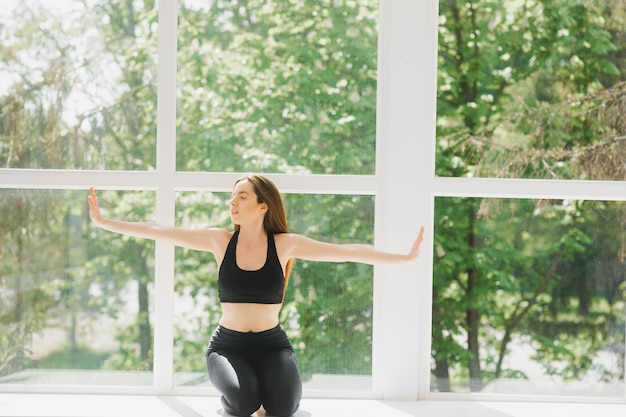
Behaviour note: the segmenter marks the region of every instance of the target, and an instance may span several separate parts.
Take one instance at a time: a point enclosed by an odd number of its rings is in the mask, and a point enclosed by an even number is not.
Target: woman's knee
[[[238,395],[231,402],[223,395],[221,399],[223,409],[231,415],[239,417],[249,417],[259,409],[261,405],[260,401],[255,401],[248,398],[244,398]]]
[[[263,401],[263,405],[269,415],[280,417],[284,417],[291,416],[298,410],[302,394],[302,385],[299,373],[297,367],[297,362],[293,352],[285,351],[279,351],[272,354],[264,359],[261,381]]]
[[[250,365],[242,358],[237,355],[227,352],[218,353],[212,352],[207,356],[207,364],[209,372],[209,376],[212,383],[222,394],[222,404],[225,410],[230,414],[236,416],[243,416],[247,417],[259,409],[261,405],[261,397],[259,384],[256,375]]]

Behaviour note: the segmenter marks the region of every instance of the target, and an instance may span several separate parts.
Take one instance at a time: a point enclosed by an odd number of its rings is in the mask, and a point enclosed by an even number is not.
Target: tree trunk
[[[479,272],[473,267],[469,267],[466,272],[468,277],[466,294],[471,307],[466,310],[466,323],[468,327],[468,349],[470,356],[468,365],[470,381],[470,388],[472,392],[481,391],[483,387],[480,361],[479,340],[480,312],[476,305],[478,296],[475,294],[479,286]],[[473,207],[470,207],[469,217],[468,249],[470,249],[470,253],[474,253],[477,246],[477,237],[475,233],[475,229],[476,213]]]
[[[138,279],[138,290],[139,312],[138,327],[139,325],[139,338],[141,361],[147,361],[150,357],[150,353],[152,345],[152,335],[150,323],[150,319],[148,295],[148,287],[145,281],[145,276],[143,276]],[[152,361],[150,361],[150,369],[152,369]]]
[[[438,355],[440,347],[445,346],[445,342],[441,330],[441,325],[437,325],[439,314],[439,308],[433,304],[432,311],[432,349],[435,353],[435,367],[434,371],[437,384],[437,390],[440,392],[450,392],[451,390],[449,375],[449,363],[447,357],[439,354]],[[437,299],[434,296],[433,299]]]
[[[149,362],[150,369],[152,369],[152,361],[150,357],[152,346],[152,334],[150,320],[148,281],[150,280],[150,276],[146,262],[143,256],[141,256],[142,246],[138,244],[134,243],[133,248],[140,262],[139,267],[140,269],[137,280],[138,290],[138,302],[139,306],[138,319],[138,329],[139,333],[138,340],[140,347],[140,357],[142,362]]]
[[[472,308],[467,310],[466,315],[466,320],[468,327],[468,350],[471,356],[468,363],[470,382],[470,388],[472,392],[481,391],[483,387],[481,369],[480,363],[479,342],[478,338],[480,314],[477,308]]]

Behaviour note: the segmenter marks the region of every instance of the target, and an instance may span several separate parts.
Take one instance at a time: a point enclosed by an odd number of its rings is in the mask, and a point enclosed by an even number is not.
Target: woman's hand
[[[410,251],[409,250],[408,257],[412,260],[418,258],[420,250],[421,245],[423,241],[424,227],[422,226],[419,231],[417,238],[413,244]]]
[[[89,213],[90,217],[93,223],[97,226],[102,222],[102,215],[101,215],[97,196],[94,190],[94,187],[90,187],[90,194],[88,197],[89,208],[90,206]]]

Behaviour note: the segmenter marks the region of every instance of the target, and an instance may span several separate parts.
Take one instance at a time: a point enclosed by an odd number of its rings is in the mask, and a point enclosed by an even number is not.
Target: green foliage
[[[373,271],[370,266],[351,264],[333,264],[296,261],[287,293],[283,317],[297,353],[301,372],[306,379],[316,373],[345,374],[371,374],[371,359]],[[286,195],[285,200],[291,231],[328,241],[343,242],[373,242],[374,198],[368,196]],[[312,220],[312,213],[319,213],[316,219]]]
[[[620,133],[605,128],[607,124],[593,114],[605,97],[597,92],[602,90],[601,80],[620,77],[615,52],[622,32],[613,29],[624,15],[618,2],[542,0],[506,1],[469,1],[445,0],[440,5],[441,18],[439,43],[437,171],[439,175],[533,178],[572,178],[572,169],[580,164],[580,152],[564,152],[607,140]],[[601,169],[591,163],[581,167],[586,178],[595,178]],[[563,168],[563,162],[574,165]]]
[[[128,326],[121,326],[116,329],[117,333],[116,338],[120,343],[118,349],[105,360],[100,369],[111,370],[142,371],[147,371],[152,370],[152,351],[150,351],[148,356],[144,357],[141,347],[137,341],[140,337],[139,333],[140,327],[135,324]]]
[[[109,355],[108,353],[96,352],[86,347],[78,347],[76,350],[69,346],[64,349],[53,352],[41,360],[37,361],[35,366],[42,369],[101,369],[102,364],[106,361]]]
[[[71,13],[63,13],[43,5],[37,6],[27,2],[19,2],[10,25],[3,26],[3,58],[0,66],[8,82],[0,97],[0,166],[13,168],[58,169],[146,169],[155,167],[156,91],[156,66],[153,59],[156,51],[156,36],[152,31],[156,26],[156,10],[152,4],[107,2],[90,9],[83,2],[74,1]]]
[[[502,368],[510,344],[529,337],[538,345],[533,359],[545,367],[546,374],[554,374],[564,379],[581,379],[590,368],[595,354],[611,344],[624,344],[623,319],[616,323],[615,311],[623,311],[623,295],[619,287],[623,282],[623,266],[615,256],[621,244],[621,231],[610,230],[610,224],[624,216],[623,204],[606,202],[555,201],[537,206],[533,200],[487,200],[449,197],[437,199],[435,207],[437,220],[435,239],[433,318],[433,356],[439,366],[446,364],[455,373],[451,378],[459,387],[467,384],[468,373],[461,368],[476,354],[481,360],[481,377],[485,382],[508,375],[523,375],[524,369]],[[482,347],[481,352],[472,352],[460,344],[472,330],[478,332]],[[470,309],[476,309],[480,315],[480,326],[473,329],[465,316]],[[620,378],[620,373],[611,376],[608,368],[603,379]],[[470,223],[468,213],[482,213]],[[478,277],[470,283],[468,278],[471,273]],[[444,374],[442,370],[433,369],[437,375]],[[491,348],[495,350],[490,354],[484,354]]]
[[[15,372],[30,364],[28,347],[33,333],[39,332],[44,328],[47,310],[53,308],[62,284],[65,267],[63,253],[58,251],[56,246],[49,245],[50,240],[63,244],[67,241],[59,232],[59,226],[65,223],[63,218],[66,213],[60,210],[60,219],[48,210],[62,208],[61,199],[49,192],[31,191],[20,193],[14,190],[1,190],[0,198],[0,239],[3,243],[0,247],[0,288],[0,352],[0,374]]]
[[[477,177],[622,179],[624,175],[613,155],[620,154],[620,144],[611,140],[624,135],[623,125],[614,121],[612,113],[623,114],[622,106],[614,103],[613,97],[622,97],[619,52],[623,47],[624,8],[620,2],[540,0],[504,1],[463,1],[447,0],[440,2],[437,145],[436,166],[438,176]],[[476,379],[483,383],[507,376],[527,377],[521,369],[510,369],[503,365],[511,343],[530,343],[538,349],[534,359],[544,366],[547,374],[557,374],[564,379],[581,379],[602,347],[624,344],[623,320],[616,327],[615,312],[623,310],[623,256],[619,257],[622,236],[623,209],[619,203],[601,202],[506,200],[442,197],[436,199],[435,210],[433,314],[433,371],[439,391],[462,389]],[[572,304],[580,317],[572,321]]]
[[[156,96],[154,63],[156,10],[151,3],[107,2],[90,9],[84,2],[76,1],[61,14],[56,9],[21,1],[16,6],[14,19],[4,27],[2,71],[9,81],[0,98],[0,165],[9,168],[80,169],[145,169],[155,166],[155,138]],[[89,338],[94,321],[103,316],[125,320],[129,312],[124,294],[136,281],[139,305],[136,315],[141,361],[148,361],[152,342],[148,311],[148,285],[153,279],[149,264],[155,246],[92,232],[88,229],[85,194],[18,190],[13,196],[6,190],[0,204],[6,216],[2,216],[0,231],[6,249],[2,255],[1,286],[15,296],[15,303],[5,303],[7,311],[14,310],[11,320],[3,318],[2,323],[10,327],[7,352],[9,357],[23,357],[32,336],[46,328],[58,328],[66,332],[70,349],[77,350],[82,338]],[[119,194],[112,206],[127,212],[110,212],[114,216],[137,220],[139,216],[148,217],[155,203],[144,197],[138,199]],[[25,362],[14,371],[31,365]]]
[[[177,154],[178,169],[183,170],[372,174],[374,170],[376,67],[376,1],[272,1],[248,0],[244,2],[215,1],[208,11],[196,11],[181,7],[179,36],[179,108]]]
[[[2,353],[0,356],[0,376],[7,375],[31,366],[32,362],[28,357],[31,352],[27,347],[33,333],[37,331],[41,328],[41,324],[37,322],[37,317],[30,316],[17,323],[7,323],[6,317],[1,317],[2,320],[0,336],[0,348]]]

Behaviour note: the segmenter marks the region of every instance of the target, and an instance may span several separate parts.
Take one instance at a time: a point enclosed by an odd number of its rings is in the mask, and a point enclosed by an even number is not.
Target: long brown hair
[[[255,174],[249,174],[239,178],[235,181],[235,185],[242,181],[248,180],[253,185],[253,189],[257,197],[257,202],[266,204],[268,209],[265,214],[263,222],[264,229],[266,233],[279,234],[288,232],[287,219],[281,195],[275,184],[269,179],[263,176]],[[289,259],[286,266],[285,275],[285,281],[283,295],[284,296],[293,262],[293,259]],[[239,230],[239,225],[235,225],[235,230]]]

